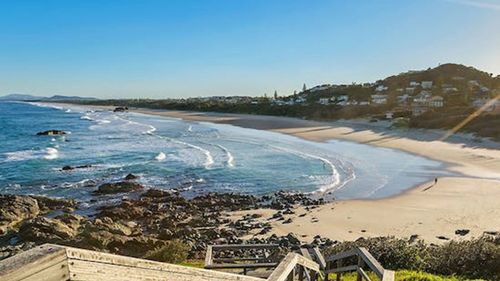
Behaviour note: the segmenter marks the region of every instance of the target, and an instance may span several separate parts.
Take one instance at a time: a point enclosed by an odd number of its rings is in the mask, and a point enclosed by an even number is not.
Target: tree
[[[274,92],[274,98],[275,100],[278,99],[278,95],[276,89]]]
[[[303,85],[302,92],[305,92],[307,89],[305,82]]]

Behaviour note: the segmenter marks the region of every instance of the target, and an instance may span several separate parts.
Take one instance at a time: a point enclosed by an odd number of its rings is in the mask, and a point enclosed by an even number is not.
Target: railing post
[[[363,268],[364,264],[364,261],[362,257],[360,256],[362,255],[358,255],[358,262],[357,264],[358,268]],[[357,281],[362,281],[363,277],[360,271],[358,269],[357,276]]]
[[[288,276],[288,280],[286,281],[293,281],[295,273],[295,268],[293,268],[293,269]]]
[[[303,281],[304,279],[304,269],[301,265],[299,268],[299,270],[298,277],[299,281]]]
[[[336,281],[341,281],[341,272],[337,272],[336,277]],[[337,263],[337,267],[340,268],[342,267],[342,260],[338,260]]]

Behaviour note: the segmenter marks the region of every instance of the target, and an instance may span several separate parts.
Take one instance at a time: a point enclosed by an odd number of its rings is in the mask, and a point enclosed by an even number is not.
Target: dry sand
[[[361,120],[354,121],[318,122],[291,118],[249,115],[186,112],[176,111],[158,111],[141,109],[134,112],[179,118],[186,120],[222,123],[256,129],[269,130],[292,135],[314,141],[326,141],[334,138],[401,150],[448,163],[450,170],[462,173],[464,177],[440,178],[437,185],[423,191],[434,182],[422,185],[400,195],[378,200],[347,200],[330,203],[313,210],[303,217],[297,216],[305,212],[302,207],[297,208],[295,215],[291,215],[293,222],[285,225],[280,221],[272,221],[273,233],[280,234],[295,233],[305,241],[309,241],[317,234],[337,240],[352,240],[361,237],[392,235],[405,238],[416,235],[428,242],[439,243],[446,240],[436,238],[442,236],[452,239],[462,239],[480,236],[484,231],[500,231],[500,144],[492,141],[482,140],[466,135],[456,135],[445,141],[438,141],[445,133],[439,130],[390,130],[387,123],[381,122],[374,124]],[[266,221],[276,211],[268,210],[258,210]],[[463,237],[455,234],[456,229],[469,229],[470,233]],[[247,212],[232,213],[233,218],[238,218]]]
[[[133,112],[178,118],[186,120],[229,124],[249,128],[273,131],[292,135],[314,141],[325,141],[333,139],[347,140],[377,146],[397,149],[448,163],[450,170],[464,174],[460,177],[440,178],[437,185],[425,190],[432,182],[412,189],[400,195],[389,198],[374,200],[349,200],[332,202],[313,210],[303,217],[297,216],[305,212],[302,207],[298,207],[295,215],[291,215],[293,221],[289,224],[273,221],[273,233],[280,234],[295,233],[305,241],[310,241],[316,234],[336,240],[352,240],[360,237],[393,235],[399,237],[408,238],[412,235],[417,235],[428,242],[439,243],[445,241],[436,237],[441,235],[451,239],[466,239],[479,236],[485,231],[500,231],[500,143],[482,139],[478,143],[478,139],[468,135],[458,134],[444,141],[439,140],[445,132],[438,130],[390,130],[385,122],[370,123],[364,120],[325,122],[317,122],[292,118],[250,115],[209,113],[140,109],[134,109]],[[264,209],[250,212],[264,214],[263,220],[267,220],[274,211]],[[456,229],[469,229],[470,233],[463,237],[454,234]],[[237,219],[247,212],[237,212],[230,215]]]

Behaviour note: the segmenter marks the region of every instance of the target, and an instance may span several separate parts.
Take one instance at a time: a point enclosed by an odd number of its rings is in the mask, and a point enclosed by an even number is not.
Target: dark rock
[[[128,111],[128,107],[117,107],[112,111],[115,112],[124,112]]]
[[[37,135],[46,135],[50,136],[55,135],[64,135],[67,133],[61,130],[46,130],[48,131],[38,132]]]
[[[290,218],[286,219],[284,222],[283,220],[283,224],[288,224],[292,223],[292,219]]]
[[[97,191],[94,192],[97,194],[112,194],[137,191],[144,189],[144,187],[140,184],[132,182],[126,181],[121,181],[123,182],[110,183],[106,183],[99,186]]]
[[[75,168],[73,167],[68,165],[63,167],[62,168],[61,170],[65,171],[72,170]]]
[[[450,239],[444,236],[436,236],[437,239],[444,240],[450,240]]]
[[[456,235],[464,236],[468,234],[471,231],[468,229],[457,229],[455,232]]]
[[[125,178],[125,180],[134,180],[138,178],[139,177],[131,173],[129,173]]]

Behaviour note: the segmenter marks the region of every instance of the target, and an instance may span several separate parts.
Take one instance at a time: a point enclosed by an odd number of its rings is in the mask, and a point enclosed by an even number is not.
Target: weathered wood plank
[[[217,250],[222,249],[220,250],[237,249],[260,248],[268,249],[273,248],[279,248],[279,245],[275,244],[229,244],[225,245],[211,245],[213,249],[213,250]]]
[[[311,260],[313,260],[310,254],[308,249],[302,248],[300,248],[300,252],[302,256]]]
[[[298,255],[294,253],[289,253],[276,268],[271,274],[268,278],[267,281],[285,281],[289,275],[293,270],[296,264],[296,260]]]
[[[359,266],[357,270],[358,274],[360,274],[364,279],[364,280],[368,281],[372,281],[371,280],[364,270],[360,267]]]
[[[22,281],[64,281],[69,280],[69,273],[67,260],[63,260],[45,269],[27,277],[22,279]]]
[[[67,247],[67,254],[69,258],[69,263],[70,273],[73,274],[73,269],[75,264],[84,264],[93,263],[96,268],[108,268],[104,265],[112,265],[127,271],[131,269],[134,270],[151,270],[159,272],[173,273],[177,273],[193,277],[194,276],[199,277],[203,280],[202,276],[217,278],[225,278],[223,280],[259,280],[252,277],[247,277],[252,279],[233,279],[241,276],[239,275],[215,271],[200,269],[165,263],[146,260],[103,253],[86,250]],[[87,263],[76,263],[79,261],[85,262]],[[79,272],[80,275],[85,273]],[[92,270],[90,266],[88,270]]]
[[[391,270],[384,270],[383,276],[381,280],[384,281],[394,281],[395,279],[395,272]]]
[[[213,261],[212,260],[212,246],[210,245],[208,245],[207,248],[205,260],[205,267],[211,266]]]
[[[326,267],[326,262],[324,257],[321,253],[318,247],[314,247],[312,250],[315,257],[317,261],[320,266],[321,269],[325,269]]]
[[[297,264],[301,265],[306,268],[310,269],[314,271],[319,272],[319,264],[318,264],[310,259],[304,257],[297,254],[296,259]]]
[[[384,269],[378,261],[370,254],[366,248],[361,247],[357,249],[358,253],[363,259],[368,266],[372,269],[381,280],[384,272]]]
[[[210,269],[227,269],[248,268],[270,268],[275,267],[279,264],[277,263],[228,263],[224,264],[213,264],[209,266],[205,266],[205,268]]]
[[[348,251],[344,252],[334,255],[331,256],[327,258],[327,261],[331,262],[332,261],[336,261],[340,259],[342,259],[353,256],[357,255],[358,253],[357,249],[355,249]]]
[[[339,273],[353,271],[357,271],[357,265],[352,265],[348,266],[340,267],[330,269],[324,272],[331,273]]]
[[[1,261],[0,262],[0,281],[12,281],[23,280],[46,270],[59,263],[66,260],[66,255],[65,248],[60,246],[48,244],[44,244],[25,252],[20,253],[14,256]]]
[[[193,280],[216,281],[222,280],[233,281],[262,281],[262,279],[253,277],[200,269],[185,270],[187,267],[182,267],[158,270],[158,269],[135,267],[122,265],[80,260],[70,260],[69,264],[70,276],[70,280],[79,281],[92,281],[96,280],[117,281],[189,281]]]

